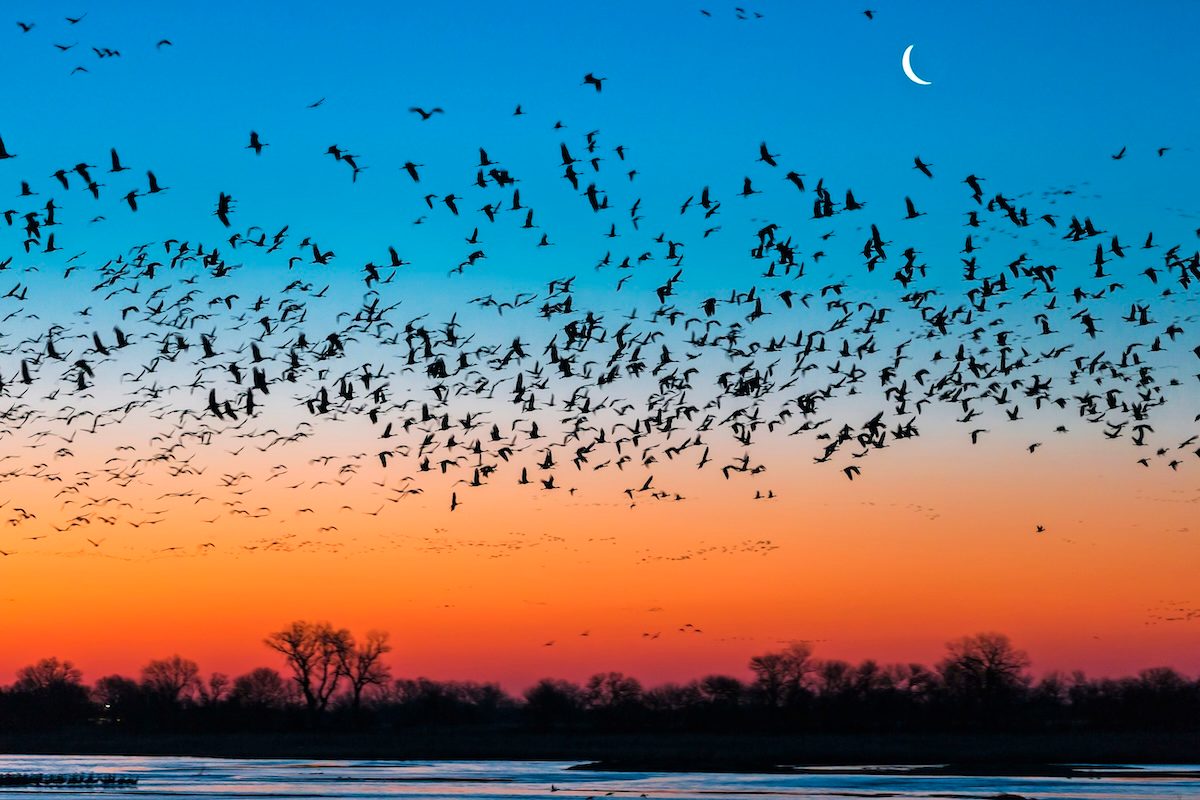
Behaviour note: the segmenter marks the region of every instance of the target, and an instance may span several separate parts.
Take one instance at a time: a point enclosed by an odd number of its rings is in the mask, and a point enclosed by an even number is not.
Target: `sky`
[[[0,681],[37,657],[55,655],[76,661],[91,678],[179,651],[206,669],[237,673],[273,659],[261,640],[296,617],[391,631],[396,674],[498,681],[518,689],[547,674],[577,679],[618,668],[650,682],[745,670],[749,657],[795,640],[814,642],[819,657],[935,662],[947,640],[975,631],[1002,630],[1029,651],[1037,669],[1119,674],[1158,664],[1200,674],[1195,566],[1199,462],[1178,445],[1195,431],[1194,286],[1166,294],[1139,274],[1174,243],[1194,253],[1199,225],[1191,192],[1199,173],[1193,3],[927,3],[873,5],[874,19],[847,3],[12,3],[1,26],[0,137],[16,158],[0,161],[0,196],[11,189],[17,227],[0,228],[0,366],[8,429],[0,433]],[[1145,353],[1171,402],[1154,411],[1154,444],[1180,451],[1177,469],[1133,446],[1128,431],[1111,440],[1072,407],[1036,409],[1031,398],[1012,422],[991,407],[977,427],[986,430],[976,445],[954,402],[921,418],[921,436],[871,453],[853,481],[841,471],[849,463],[813,464],[824,444],[810,436],[756,436],[753,460],[767,469],[723,478],[719,468],[745,449],[711,435],[716,463],[706,471],[659,454],[656,462],[587,473],[559,454],[561,491],[530,491],[509,472],[482,489],[454,483],[471,473],[415,473],[419,459],[375,460],[380,424],[354,413],[333,420],[312,416],[302,395],[318,379],[306,372],[294,388],[282,378],[286,298],[301,298],[305,331],[317,342],[377,295],[401,335],[406,321],[440,328],[451,316],[482,344],[522,339],[540,356],[555,323],[536,315],[552,280],[575,276],[576,305],[648,328],[656,291],[681,266],[672,300],[690,316],[708,299],[755,287],[775,302],[764,325],[777,336],[827,327],[840,313],[815,301],[791,314],[774,301],[778,286],[746,255],[769,220],[792,238],[808,272],[798,293],[842,283],[846,302],[888,306],[895,321],[876,334],[883,351],[911,341],[910,358],[934,368],[959,344],[915,336],[922,323],[891,278],[908,245],[929,265],[921,284],[951,307],[963,300],[961,249],[971,233],[987,271],[1021,255],[1057,267],[1064,309],[1073,286],[1091,286],[1093,243],[1063,242],[1071,214],[1091,217],[1132,254],[1105,267],[1123,287],[1084,305],[1101,320],[1099,339],[1089,341],[1068,312],[1054,316],[1057,343],[1112,357],[1152,335],[1121,323],[1132,302],[1153,307],[1157,337],[1174,320],[1184,329],[1163,353]],[[260,312],[273,332],[262,338],[275,393],[259,397],[264,415],[235,428],[202,419],[208,388],[236,403],[241,391],[221,370],[231,359],[249,373],[245,348]],[[431,401],[423,373],[397,370],[404,350],[347,334],[347,352],[325,385],[363,371],[385,383],[404,416]],[[169,262],[164,241],[215,246],[236,269],[220,283],[163,266],[151,277],[119,276],[116,295],[97,286],[139,246]],[[521,228],[519,211],[490,224],[478,209],[511,193],[473,187],[480,148],[518,177],[537,229]],[[988,197],[998,193],[1059,220],[1020,229],[962,226],[976,208],[964,177],[981,176]],[[170,302],[194,292],[173,322],[191,353],[145,377],[163,341],[146,317],[153,286]],[[859,393],[839,395],[823,416],[858,426],[882,407],[875,374]],[[477,403],[462,395],[444,405],[460,419],[478,406],[510,435],[525,416],[501,399]],[[819,179],[838,201],[851,187],[865,211],[812,221],[812,189]],[[35,359],[51,337],[97,371],[87,393],[71,395],[78,368]],[[21,215],[53,198],[62,224],[24,248]],[[1014,299],[1005,323],[1030,351],[1048,344],[1029,337],[1036,298]],[[579,192],[562,180],[561,144],[578,159],[594,130],[599,170],[582,163]],[[888,267],[867,272],[859,252],[872,224],[892,243]],[[118,324],[135,335],[130,350],[102,358],[86,353],[93,330],[109,343]],[[694,397],[715,397],[722,354],[700,355]],[[102,198],[94,201],[73,174],[65,191],[52,175],[81,161],[93,168]],[[407,263],[387,285],[363,285],[366,262],[388,265],[392,245]],[[287,245],[277,253],[227,242],[232,230],[249,239],[288,227]],[[642,404],[654,380],[631,379],[598,394]],[[532,308],[501,313],[468,300],[539,295]],[[130,210],[121,198],[145,190],[148,168],[167,189]],[[196,372],[200,333],[212,334],[222,355]],[[703,186],[721,200],[721,214],[706,220],[697,204]],[[610,200],[603,214],[579,195],[594,180]],[[655,487],[682,499],[656,503],[636,489],[652,474]],[[220,192],[234,198],[231,229],[213,215]],[[303,237],[335,252],[328,265],[312,264]],[[685,260],[674,266],[655,237],[681,242]],[[261,450],[267,428],[304,438]],[[914,69],[930,86],[910,82],[899,65],[911,43]],[[356,155],[362,171],[324,154],[331,144]],[[567,397],[557,383],[538,391],[542,403]],[[652,253],[637,269],[618,271],[620,259]],[[544,405],[545,425],[564,425],[558,406]],[[259,157],[245,147],[251,130],[268,145]],[[22,359],[35,364],[32,388],[20,381]],[[448,274],[479,246],[487,258]],[[109,174],[109,147],[130,171]],[[800,193],[782,175],[802,172],[807,191]],[[927,214],[905,221],[904,196]],[[445,109],[425,122],[410,107]],[[762,141],[779,167],[757,161]],[[462,197],[457,217],[438,199]],[[762,193],[739,197],[745,177]],[[1160,247],[1137,251],[1150,230]]]

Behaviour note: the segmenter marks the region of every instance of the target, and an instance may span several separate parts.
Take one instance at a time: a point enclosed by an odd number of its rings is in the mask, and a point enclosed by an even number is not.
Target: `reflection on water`
[[[963,800],[1024,797],[1039,800],[1177,800],[1200,797],[1200,765],[1161,765],[1098,770],[1103,777],[1080,779],[1025,777],[987,777],[879,775],[821,770],[803,774],[737,774],[568,771],[569,763],[524,761],[450,761],[428,762],[301,760],[250,760],[164,757],[37,756],[0,756],[0,773],[116,773],[138,777],[137,788],[90,789],[62,788],[26,789],[0,788],[0,800],[52,796],[56,798],[104,795],[113,798],[159,796],[182,798],[295,797],[371,798],[401,795],[424,800],[502,800],[510,798],[546,800],[663,799],[668,800],[714,800],[713,795],[761,800],[771,797],[837,800],[845,798],[957,798]]]

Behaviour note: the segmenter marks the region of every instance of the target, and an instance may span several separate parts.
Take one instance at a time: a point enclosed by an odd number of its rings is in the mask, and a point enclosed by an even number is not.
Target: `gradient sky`
[[[536,320],[483,313],[463,301],[494,292],[498,298],[576,274],[581,295],[613,313],[654,306],[653,289],[673,271],[660,259],[616,297],[613,272],[592,269],[604,252],[638,254],[659,230],[689,242],[680,306],[757,283],[762,265],[746,261],[747,237],[770,219],[788,224],[804,255],[824,247],[834,254],[809,267],[813,285],[851,276],[848,297],[868,301],[895,294],[888,269],[865,275],[855,252],[869,222],[925,254],[932,287],[958,292],[967,173],[1043,212],[1088,214],[1132,244],[1154,229],[1156,240],[1195,250],[1199,68],[1191,46],[1200,11],[1195,4],[880,2],[871,21],[848,3],[745,5],[762,19],[738,20],[729,4],[343,3],[164,4],[139,2],[10,6],[9,17],[38,23],[28,34],[0,20],[4,73],[0,135],[19,158],[0,163],[0,197],[24,180],[61,206],[60,253],[24,255],[18,229],[0,230],[0,257],[16,256],[0,287],[29,283],[28,319],[3,323],[5,338],[35,336],[65,307],[96,306],[81,330],[109,330],[121,307],[91,293],[95,268],[136,244],[174,238],[220,244],[228,234],[211,214],[219,191],[236,197],[235,227],[290,228],[338,254],[328,269],[221,246],[242,268],[221,290],[251,298],[303,276],[345,302],[312,304],[314,325],[359,302],[362,262],[383,262],[390,244],[412,263],[387,291],[406,317],[452,314],[499,337],[545,337]],[[0,483],[0,498],[41,512],[0,535],[0,676],[40,656],[72,657],[91,678],[176,651],[231,674],[271,660],[261,637],[295,617],[392,631],[397,674],[499,680],[516,689],[539,677],[621,669],[653,682],[719,671],[742,673],[749,656],[798,638],[815,641],[818,656],[934,662],[950,637],[999,629],[1031,652],[1037,670],[1074,667],[1111,675],[1161,663],[1200,673],[1200,621],[1163,621],[1200,603],[1195,581],[1200,464],[1143,470],[1127,439],[1109,441],[1067,409],[1013,424],[988,419],[995,434],[973,446],[949,414],[922,420],[922,438],[871,455],[860,481],[813,462],[814,442],[774,438],[755,450],[770,468],[759,482],[664,467],[657,480],[687,502],[629,507],[620,490],[642,479],[609,471],[573,495],[519,491],[509,484],[459,494],[463,507],[449,514],[450,478],[381,511],[377,481],[397,480],[366,462],[347,485],[314,485],[337,475],[310,460],[346,443],[376,446],[365,419],[328,427],[286,454],[205,455],[211,471],[186,483],[201,493],[240,471],[262,518],[233,517],[212,501],[163,497],[185,479],[138,482],[113,495],[112,524],[59,534],[49,526],[76,513],[47,481],[25,477]],[[555,247],[537,250],[516,225],[486,227],[470,186],[480,146],[513,171]],[[811,202],[754,159],[764,139],[786,167],[867,202],[865,217],[810,223]],[[592,215],[560,178],[559,142],[579,155],[588,131],[597,130],[613,215]],[[1024,250],[1063,268],[1062,294],[1091,274],[1090,254],[1041,229],[1019,241],[976,233],[1002,266]],[[73,470],[97,463],[161,431],[138,419],[72,444]],[[103,177],[104,197],[56,191],[52,172],[81,160],[102,165],[115,145],[132,171]],[[720,234],[701,240],[706,222],[677,208],[708,184],[726,205]],[[1157,419],[1172,446],[1192,432],[1194,382]],[[119,199],[148,169],[170,190],[130,214]],[[1193,297],[1164,297],[1131,276],[1126,282],[1166,318],[1186,319]],[[461,277],[445,274],[473,248],[462,240],[480,224],[489,258]],[[54,453],[11,432],[0,444],[28,469]],[[458,220],[423,204],[425,191],[468,195]],[[367,167],[356,182],[323,151],[336,142]],[[908,82],[899,66],[907,44],[928,88]],[[1110,323],[1099,345],[1119,349],[1129,334]],[[869,418],[873,397],[846,401],[850,418]],[[626,209],[642,197],[642,232],[628,229]],[[251,128],[270,145],[258,159],[244,148]],[[746,200],[734,196],[748,174],[765,193]],[[930,216],[903,224],[905,194]],[[608,78],[600,95],[579,83],[586,71]],[[411,105],[446,108],[427,123],[407,111]],[[66,259],[84,250],[80,271],[59,281]],[[278,409],[279,426],[308,419],[301,409]],[[398,168],[408,159],[424,165],[416,186]],[[911,169],[915,154],[933,164],[934,182]],[[1196,364],[1178,361],[1164,372],[1189,380]],[[1091,305],[1113,315],[1128,309],[1126,298]],[[293,468],[288,479],[266,480],[282,457]],[[3,357],[4,380],[11,388],[19,356]],[[90,46],[120,49],[121,58],[97,59]],[[775,491],[777,501],[751,501],[756,489]],[[615,222],[624,239],[599,238]],[[1181,352],[1200,343],[1188,328]],[[79,26],[61,19],[88,10]]]

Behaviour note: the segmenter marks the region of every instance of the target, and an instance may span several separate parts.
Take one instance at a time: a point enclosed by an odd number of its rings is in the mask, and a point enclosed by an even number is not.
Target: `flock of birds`
[[[67,24],[56,27],[54,37],[49,39],[54,51],[64,58],[80,58],[81,53],[83,64],[76,61],[70,71],[70,75],[84,75],[91,72],[87,63],[89,54],[96,60],[91,62],[92,66],[107,60],[123,58],[120,49],[96,43],[84,43],[77,36],[77,27],[89,17],[85,12],[74,16],[65,16],[62,21]],[[18,20],[16,24],[21,34],[30,35],[36,30],[41,34],[41,29],[37,21]],[[155,50],[172,47],[173,43],[170,39],[162,38],[155,43]],[[59,37],[59,33],[74,40],[69,42]]]
[[[477,292],[491,270],[519,283],[517,265],[490,262],[487,240],[492,227],[527,236],[530,257],[556,245],[519,170],[486,146],[459,165],[476,175],[471,184],[427,190],[423,163],[396,164],[397,178],[419,192],[417,225],[434,215],[462,227],[461,239],[446,243],[445,285],[407,285],[403,243],[379,245],[379,258],[346,267],[333,250],[290,225],[265,226],[238,208],[236,186],[191,213],[190,226],[104,257],[65,254],[86,238],[88,223],[117,224],[170,194],[151,167],[126,162],[117,147],[82,156],[67,153],[52,175],[23,173],[19,131],[0,141],[0,185],[21,186],[0,235],[9,252],[0,266],[0,462],[4,523],[31,542],[72,536],[100,549],[105,528],[156,526],[190,505],[203,521],[316,516],[310,492],[368,484],[379,509],[343,504],[338,513],[372,514],[417,495],[455,512],[491,484],[640,505],[687,500],[670,482],[695,469],[718,474],[737,496],[768,503],[779,494],[762,442],[807,441],[813,461],[859,481],[871,453],[917,438],[930,415],[956,422],[973,444],[1008,422],[1043,420],[1049,437],[1089,428],[1132,445],[1138,464],[1180,471],[1200,454],[1196,435],[1167,439],[1154,422],[1168,401],[1194,399],[1200,353],[1189,305],[1200,282],[1200,251],[1066,210],[1074,190],[1015,193],[978,174],[945,178],[932,161],[913,157],[913,188],[908,196],[871,198],[792,166],[784,148],[749,147],[741,185],[699,185],[679,193],[675,212],[657,217],[638,198],[618,205],[617,197],[638,189],[635,153],[594,130],[580,136],[559,121],[544,152],[561,176],[561,195],[537,198],[585,218],[567,237],[602,221],[587,279],[568,273],[533,286]],[[745,262],[728,271],[732,287],[699,295],[688,268],[710,238],[741,235]],[[929,262],[907,239],[917,225],[961,226],[961,251]],[[757,195],[785,193],[812,214],[755,221]],[[927,186],[956,194],[962,216],[930,222],[919,201]],[[252,130],[228,158],[271,159],[271,135]],[[357,185],[364,159],[336,143],[323,153]],[[423,307],[422,294],[462,297],[458,310],[438,314]],[[255,496],[278,487],[297,497],[293,510],[265,505]],[[447,124],[442,107],[411,107],[419,124]],[[605,75],[584,74],[579,92],[612,93]],[[1047,237],[1066,254],[1060,265],[1038,250]],[[125,174],[138,184],[122,194],[103,185]],[[578,286],[606,276],[609,290],[594,294]],[[215,549],[221,540],[207,537],[192,549]],[[749,550],[770,551],[771,542],[747,541]],[[1021,443],[1033,455],[1050,439]],[[98,201],[104,214],[77,212]]]

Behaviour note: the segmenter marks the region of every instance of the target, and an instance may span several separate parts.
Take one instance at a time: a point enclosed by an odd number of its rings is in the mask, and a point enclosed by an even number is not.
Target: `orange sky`
[[[377,517],[379,465],[367,465],[344,487],[282,489],[282,481],[262,483],[244,499],[247,507],[272,507],[261,520],[228,515],[214,502],[145,498],[148,508],[170,508],[159,526],[130,527],[145,514],[119,509],[120,522],[24,541],[32,523],[8,528],[0,543],[14,555],[0,560],[0,676],[46,654],[72,659],[92,678],[113,671],[134,672],[145,660],[177,652],[199,661],[202,669],[236,673],[275,659],[260,643],[266,633],[294,618],[326,619],[360,632],[376,626],[392,632],[397,675],[499,680],[516,690],[547,674],[579,679],[596,670],[621,669],[651,682],[683,679],[714,671],[742,674],[749,656],[793,639],[810,639],[825,658],[936,661],[946,639],[981,630],[1003,630],[1031,653],[1037,670],[1075,667],[1111,675],[1163,663],[1200,673],[1200,622],[1158,622],[1152,617],[1164,607],[1200,605],[1194,577],[1200,549],[1193,529],[1199,490],[1179,475],[1140,468],[1129,445],[1065,436],[1030,456],[1010,437],[970,442],[938,436],[873,454],[853,484],[835,469],[808,464],[808,450],[767,460],[775,466],[755,479],[663,467],[654,484],[687,496],[680,504],[642,499],[630,509],[619,487],[641,481],[642,472],[611,476],[574,496],[502,483],[479,490],[457,489],[464,504],[451,515],[441,488],[389,504]],[[777,500],[751,501],[756,488],[775,490]],[[688,622],[704,633],[678,632]]]

